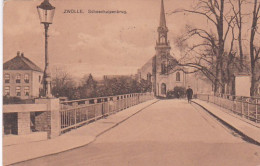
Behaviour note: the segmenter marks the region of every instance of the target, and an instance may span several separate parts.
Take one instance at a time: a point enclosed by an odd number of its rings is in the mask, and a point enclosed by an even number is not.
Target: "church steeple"
[[[168,29],[166,25],[165,11],[164,8],[164,2],[165,1],[161,0],[161,6],[160,17],[160,21],[159,26],[157,30],[158,34],[158,40],[157,44],[162,45],[168,45],[167,35]]]
[[[165,17],[164,4],[163,0],[161,0],[161,9],[160,18],[160,22],[159,27],[166,27],[166,21]]]

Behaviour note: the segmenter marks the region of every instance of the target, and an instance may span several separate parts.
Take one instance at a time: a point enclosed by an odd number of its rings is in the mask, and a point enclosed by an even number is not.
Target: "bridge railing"
[[[227,109],[240,116],[255,122],[258,123],[260,123],[260,98],[246,97],[241,96],[237,96],[222,94],[213,95],[203,94],[197,94],[197,98],[208,102],[213,103],[223,108]]]
[[[84,99],[80,100],[64,101],[60,103],[60,111],[61,133],[64,133],[70,130],[81,126],[88,123],[110,115],[130,107],[154,98],[153,94],[151,93],[135,93],[131,94],[127,94],[123,95],[113,96],[94,98]]]

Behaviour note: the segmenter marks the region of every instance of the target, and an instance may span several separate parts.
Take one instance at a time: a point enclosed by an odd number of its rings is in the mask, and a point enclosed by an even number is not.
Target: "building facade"
[[[166,21],[164,8],[164,4],[163,0],[161,2],[161,6],[160,19],[159,26],[157,30],[158,34],[158,38],[156,42],[155,51],[156,49],[155,55],[142,66],[138,71],[138,80],[143,79],[148,80],[152,82],[152,87],[153,91],[156,96],[166,97],[167,93],[167,91],[172,90],[177,86],[186,87],[186,79],[185,68],[178,66],[177,60],[172,56],[170,55],[171,45],[170,47],[170,42],[168,40],[168,29],[166,25]]]
[[[43,71],[29,59],[25,57],[23,53],[18,52],[16,57],[4,63],[3,68],[3,95],[5,96],[18,97],[22,99],[30,99],[39,97],[42,87]]]

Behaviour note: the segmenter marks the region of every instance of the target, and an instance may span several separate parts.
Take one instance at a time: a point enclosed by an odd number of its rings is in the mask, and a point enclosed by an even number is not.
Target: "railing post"
[[[242,117],[246,117],[244,115],[244,106],[243,97],[241,97],[241,111]]]
[[[101,113],[103,118],[105,113],[103,112],[105,112],[104,107],[104,100],[105,99],[101,98]]]
[[[77,118],[77,109],[74,109],[74,126],[75,124],[74,128],[76,128]]]
[[[124,95],[124,109],[128,108],[127,107],[127,95]]]
[[[249,104],[249,100],[247,99],[246,98],[247,102],[247,118],[249,118],[250,114]]]
[[[86,109],[86,117],[87,119],[85,120],[89,120],[89,109]],[[89,108],[89,107],[88,106],[88,108]]]
[[[113,98],[114,108],[113,113],[117,112],[118,108],[118,97],[117,96]]]
[[[94,118],[96,122],[97,118],[97,114],[96,112],[97,110],[97,106],[99,105],[95,105],[93,106],[94,108],[94,114],[95,118]],[[94,99],[94,104],[97,104],[97,99]]]
[[[256,99],[255,102],[256,105],[255,118],[256,119],[255,122],[258,123],[258,99]]]

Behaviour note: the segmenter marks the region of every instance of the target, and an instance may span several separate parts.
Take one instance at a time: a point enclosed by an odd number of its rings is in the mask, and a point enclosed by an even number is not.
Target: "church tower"
[[[164,7],[164,2],[165,1],[161,0],[161,4],[160,19],[159,26],[157,30],[158,34],[158,38],[156,42],[156,48],[155,46],[156,54],[156,65],[157,73],[162,74],[167,74],[168,71],[167,70],[168,60],[167,60],[170,54],[170,48],[171,50],[170,44],[167,37],[168,33],[168,29],[166,25],[166,21]]]
[[[167,37],[168,33],[168,29],[166,25],[165,11],[164,8],[164,2],[165,1],[161,0],[161,6],[160,17],[159,26],[157,30],[158,34],[158,38],[156,42],[155,51],[156,49],[156,55],[153,59],[153,90],[155,94],[157,93],[158,85],[156,84],[158,77],[162,75],[166,75],[168,72],[168,67],[167,69],[168,63],[168,58],[170,54],[171,47]]]
[[[167,39],[168,27],[167,29],[166,22],[164,7],[164,3],[163,0],[161,0],[161,4],[160,19],[159,26],[157,30],[158,34],[158,39],[156,45],[156,46],[163,45],[168,46],[169,44],[168,40]]]

